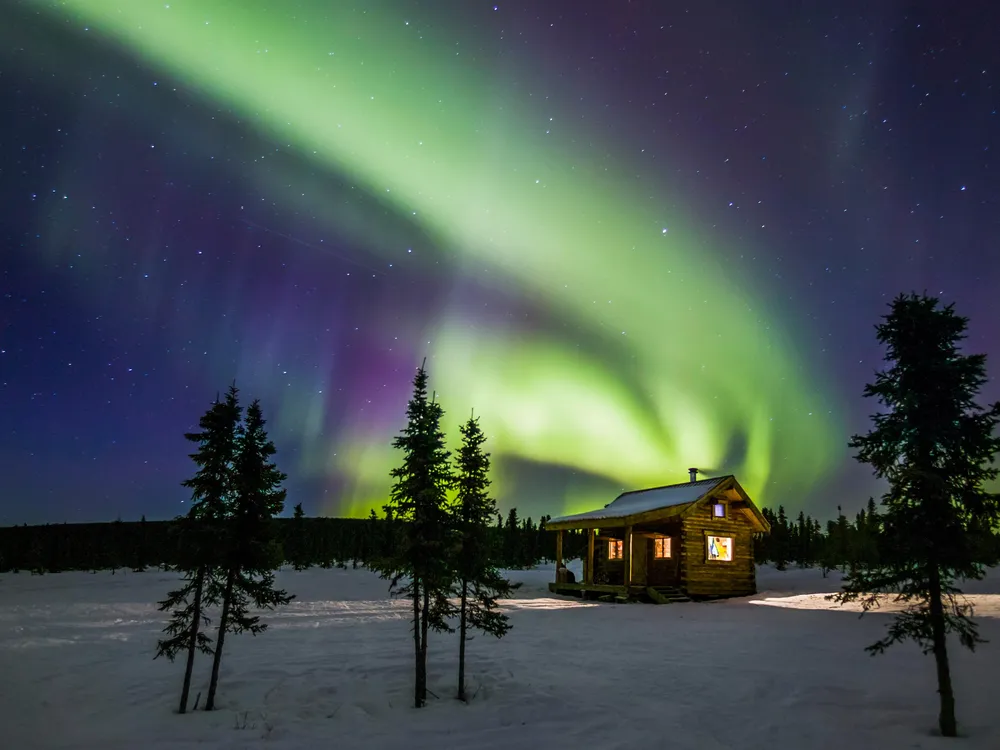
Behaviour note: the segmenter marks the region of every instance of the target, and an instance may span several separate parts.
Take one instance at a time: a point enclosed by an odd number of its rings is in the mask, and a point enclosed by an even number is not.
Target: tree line
[[[117,521],[100,523],[27,525],[0,527],[0,573],[24,571],[39,574],[69,571],[111,571],[117,573],[177,565],[183,551],[183,538],[178,520],[148,521],[144,517],[137,521]],[[292,517],[273,518],[273,537],[283,563],[301,569],[316,567],[325,568],[368,567],[373,560],[387,555],[390,536],[385,530],[386,520],[384,513],[366,518],[320,517],[306,516],[298,503]],[[545,517],[520,519],[515,507],[505,516],[498,515],[489,528],[487,544],[501,567],[508,569],[526,569],[555,558],[556,533],[544,530]],[[585,539],[580,535],[579,543],[567,542],[567,549],[585,550]]]
[[[841,506],[837,508],[837,516],[824,524],[801,511],[793,518],[787,515],[783,505],[779,505],[776,512],[762,507],[762,513],[772,526],[770,534],[757,536],[754,541],[754,557],[757,564],[772,563],[778,571],[792,567],[803,568],[820,567],[825,575],[832,569],[847,573],[855,570],[877,566],[892,556],[895,539],[885,533],[882,513],[874,498],[869,498],[868,503],[851,518],[846,517]],[[1000,560],[1000,536],[992,535],[982,538],[982,554],[986,560]]]
[[[116,573],[177,565],[183,552],[183,536],[179,521],[147,521],[143,518],[138,523],[118,520],[109,523],[28,525],[0,528],[0,572],[54,573],[64,571],[111,571]],[[774,510],[762,506],[762,513],[771,525],[771,533],[754,538],[754,560],[759,564],[772,563],[779,571],[791,567],[847,571],[860,566],[877,564],[882,557],[881,516],[873,498],[850,519],[838,505],[836,517],[822,522],[801,511],[792,518],[781,504]],[[310,568],[366,568],[391,555],[396,533],[392,516],[372,511],[368,518],[307,517],[299,503],[290,517],[274,518],[272,536],[280,563],[302,570]],[[487,529],[484,543],[500,568],[527,569],[555,559],[556,533],[544,529],[546,517],[520,519],[515,507],[505,516],[498,514]],[[586,537],[582,532],[568,531],[564,533],[564,559],[581,559],[586,551]]]
[[[176,566],[183,552],[183,535],[178,521],[147,521],[143,518],[138,523],[118,520],[109,523],[28,525],[0,528],[0,572],[26,571],[36,574],[76,571],[140,572],[153,567]],[[837,516],[824,523],[801,511],[792,518],[780,504],[776,511],[762,506],[762,513],[771,525],[771,533],[754,538],[754,557],[758,564],[772,563],[777,569],[819,567],[827,571],[837,569],[845,572],[860,566],[877,564],[882,556],[881,516],[873,498],[850,519],[839,505]],[[305,516],[301,503],[296,505],[292,517],[273,518],[273,538],[279,560],[296,569],[366,567],[390,555],[395,541],[392,518],[372,512],[367,519]],[[516,507],[505,516],[498,514],[487,530],[484,543],[497,564],[504,569],[527,569],[555,559],[556,532],[546,531],[544,524],[548,517],[519,519]],[[568,531],[564,533],[564,559],[581,559],[586,551],[586,537],[580,532]]]

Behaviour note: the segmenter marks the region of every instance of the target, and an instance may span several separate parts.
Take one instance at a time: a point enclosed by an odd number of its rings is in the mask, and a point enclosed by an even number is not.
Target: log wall
[[[714,518],[712,503],[705,504],[684,520],[681,544],[681,586],[689,596],[744,596],[756,593],[755,567],[753,557],[753,526],[740,507],[740,503],[726,502],[726,518]],[[707,561],[706,535],[733,537],[733,561]]]

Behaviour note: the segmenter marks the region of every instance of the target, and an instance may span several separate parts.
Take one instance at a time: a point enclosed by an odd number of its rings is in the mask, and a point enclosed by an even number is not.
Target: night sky
[[[452,436],[474,408],[489,438],[500,505],[536,517],[603,505],[622,490],[686,480],[688,466],[736,475],[759,503],[829,517],[840,503],[852,515],[879,487],[845,445],[876,406],[860,396],[882,358],[872,328],[899,291],[928,291],[972,318],[968,345],[1000,368],[996,298],[1000,276],[1000,189],[994,153],[1000,148],[1000,11],[985,3],[662,1],[297,0],[4,0],[0,19],[0,524],[174,517],[186,509],[190,445],[182,436],[234,378],[246,401],[260,397],[290,495],[309,514],[364,514],[384,502],[414,368],[425,358]],[[995,379],[983,399],[1000,397]]]

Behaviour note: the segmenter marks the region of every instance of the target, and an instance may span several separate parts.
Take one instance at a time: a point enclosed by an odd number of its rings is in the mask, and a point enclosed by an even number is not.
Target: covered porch
[[[655,523],[635,524],[616,519],[602,519],[599,529],[594,522],[582,530],[586,539],[586,553],[582,556],[583,574],[581,581],[570,580],[565,569],[564,548],[564,528],[556,527],[556,579],[548,585],[552,593],[605,601],[645,601],[657,604],[689,600],[680,588],[681,581],[679,556],[681,528],[675,519],[660,519]]]

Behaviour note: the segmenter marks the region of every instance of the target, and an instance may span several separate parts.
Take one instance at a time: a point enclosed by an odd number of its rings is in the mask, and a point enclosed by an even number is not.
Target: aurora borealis
[[[989,105],[993,74],[973,59],[958,75],[950,59],[903,77],[924,25],[887,6],[874,17],[743,17],[742,4],[707,3],[696,11],[663,9],[671,4],[383,2],[21,0],[1,12],[3,102],[16,116],[3,124],[3,169],[5,293],[0,365],[4,491],[0,522],[170,516],[180,512],[187,461],[182,434],[230,379],[264,404],[293,501],[311,513],[364,514],[383,503],[413,369],[424,357],[453,429],[474,408],[489,438],[500,504],[534,516],[574,511],[609,500],[621,489],[685,480],[687,466],[735,474],[760,502],[794,509],[862,505],[873,485],[850,464],[847,436],[865,425],[860,390],[879,360],[871,329],[887,298],[908,285],[941,290],[972,318],[978,349],[997,353],[995,321],[982,319],[1000,264],[983,246],[998,188],[982,164],[998,125]],[[927,144],[931,130],[941,161],[931,165],[902,157]],[[857,49],[862,27],[878,39]]]

